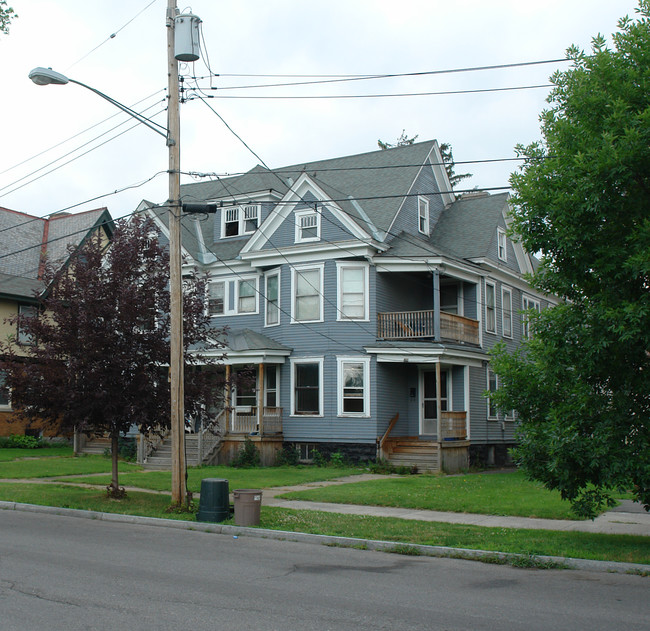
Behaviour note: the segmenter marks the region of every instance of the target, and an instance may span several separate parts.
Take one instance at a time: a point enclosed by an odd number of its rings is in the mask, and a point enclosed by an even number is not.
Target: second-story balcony
[[[434,310],[387,312],[378,314],[378,338],[388,340],[411,340],[422,339],[475,345],[479,347],[479,321],[447,312],[440,311],[439,333],[437,329]]]

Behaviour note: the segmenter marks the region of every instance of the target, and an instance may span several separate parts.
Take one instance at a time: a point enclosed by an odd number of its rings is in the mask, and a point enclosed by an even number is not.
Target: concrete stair
[[[440,472],[440,453],[438,444],[431,441],[423,441],[416,438],[394,438],[390,440],[390,452],[387,459],[389,463],[395,466],[411,467],[416,467],[419,472]]]

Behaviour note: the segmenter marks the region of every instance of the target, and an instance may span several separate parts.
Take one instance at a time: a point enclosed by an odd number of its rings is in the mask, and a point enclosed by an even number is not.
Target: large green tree
[[[495,352],[492,363],[501,381],[497,401],[505,409],[518,409],[521,421],[516,459],[529,476],[560,492],[582,514],[591,516],[611,502],[609,491],[622,488],[632,490],[636,499],[650,509],[650,1],[640,0],[636,19],[621,18],[610,48],[602,36],[594,37],[590,55],[572,46],[567,52],[573,66],[550,77],[554,86],[540,120],[543,141],[516,149],[526,161],[510,180],[514,189],[512,231],[530,252],[542,252],[542,264],[531,280],[536,289],[559,296],[561,305],[530,316],[534,336],[512,357],[502,348]]]

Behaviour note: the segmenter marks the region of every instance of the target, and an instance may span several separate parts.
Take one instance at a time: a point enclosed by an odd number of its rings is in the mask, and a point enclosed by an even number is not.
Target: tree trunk
[[[115,430],[111,435],[111,446],[112,468],[112,478],[111,483],[107,489],[109,497],[117,499],[124,497],[125,493],[124,489],[120,489],[118,482],[118,454],[119,448],[118,441],[119,433]]]

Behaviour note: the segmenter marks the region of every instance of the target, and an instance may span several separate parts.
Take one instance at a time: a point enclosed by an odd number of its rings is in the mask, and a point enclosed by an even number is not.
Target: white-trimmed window
[[[309,358],[291,359],[291,414],[295,416],[323,416],[323,357]]]
[[[237,284],[237,313],[241,314],[257,312],[257,295],[256,278],[251,279],[240,279]]]
[[[507,262],[507,241],[506,232],[501,228],[497,228],[497,249],[498,259],[502,261]]]
[[[496,333],[496,289],[494,283],[486,281],[485,288],[485,331],[492,333]]]
[[[320,240],[321,226],[321,213],[315,210],[308,209],[295,212],[295,243],[311,242]]]
[[[208,312],[210,316],[225,315],[225,292],[226,290],[224,281],[213,281],[208,283]]]
[[[498,376],[488,367],[487,374],[487,388],[488,392],[487,405],[487,415],[489,420],[494,420],[498,419],[498,410],[493,398],[489,394],[498,391]]]
[[[222,227],[221,233],[223,238],[237,236],[247,234],[253,234],[259,225],[261,208],[260,204],[248,204],[250,205],[236,206],[223,208],[221,213]]]
[[[265,365],[264,375],[265,405],[268,407],[277,407],[279,399],[279,374],[278,376],[279,368],[275,365]]]
[[[370,357],[337,357],[338,409],[338,416],[369,417],[369,377]]]
[[[18,309],[19,315],[19,320],[17,326],[17,340],[20,345],[34,345],[34,340],[30,334],[26,331],[21,323],[20,319],[26,319],[35,317],[37,314],[37,307],[33,305],[19,305]]]
[[[368,289],[369,268],[367,264],[359,263],[337,263],[338,289],[337,320],[355,320],[368,321],[369,304]]]
[[[502,287],[502,331],[504,337],[512,338],[513,334],[512,305],[512,290],[506,287]]]
[[[315,267],[292,268],[292,322],[323,321],[323,275],[324,267],[322,264]]]
[[[429,203],[427,199],[423,197],[418,197],[418,228],[419,232],[424,234],[429,235]]]
[[[280,272],[278,270],[265,274],[265,326],[277,326],[280,322]]]
[[[532,335],[530,327],[529,316],[526,312],[532,310],[540,312],[541,306],[539,301],[529,296],[523,295],[522,298],[522,309],[524,312],[522,315],[522,337],[529,340]]]

